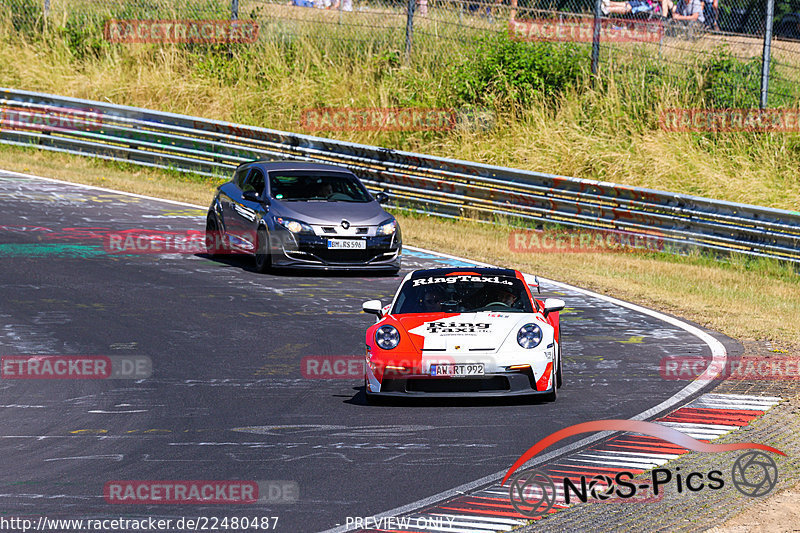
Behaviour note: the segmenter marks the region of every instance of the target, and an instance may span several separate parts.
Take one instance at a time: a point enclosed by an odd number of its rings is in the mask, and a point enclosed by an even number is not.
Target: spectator
[[[683,21],[687,23],[696,22],[704,24],[705,20],[702,0],[682,0],[680,4],[676,6],[672,0],[662,0],[662,17],[667,17],[671,12],[673,20]]]
[[[417,13],[422,17],[426,17],[428,12],[428,9],[427,0],[417,0]]]
[[[624,2],[618,1],[603,0],[601,6],[601,10],[604,15],[615,14],[635,14],[650,11],[655,11],[657,6],[657,2],[650,0],[629,0]]]
[[[489,4],[487,8],[487,14],[490,21],[493,21],[495,16],[502,13],[501,7],[505,0],[487,0]],[[516,16],[516,12],[517,8],[518,0],[508,0],[509,6],[510,6],[509,15],[510,20],[514,20]]]
[[[352,0],[334,0],[330,8],[330,9],[335,10],[349,11],[353,11]]]
[[[718,18],[718,0],[704,0],[704,7],[705,23],[707,27],[713,30],[719,31]]]

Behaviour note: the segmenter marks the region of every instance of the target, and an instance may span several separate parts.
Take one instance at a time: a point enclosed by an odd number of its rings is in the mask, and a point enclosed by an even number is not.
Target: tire
[[[366,374],[364,380],[364,387],[365,401],[367,405],[377,405],[380,403],[380,399],[373,394],[368,392],[367,381]]]
[[[207,253],[212,257],[220,255],[225,248],[221,245],[223,236],[222,234],[221,227],[217,221],[216,217],[213,213],[209,213],[206,224],[206,229],[205,244]]]
[[[544,397],[545,401],[550,402],[554,402],[557,400],[558,392],[558,388],[560,388],[563,380],[561,374],[561,361],[560,344],[559,347],[558,360],[555,372],[552,379],[552,388]]]
[[[552,380],[553,384],[552,389],[544,396],[545,402],[556,402],[558,394],[557,391],[558,387],[557,382],[557,378]]]
[[[563,369],[562,354],[561,345],[559,342],[558,355],[558,360],[556,374],[557,387],[560,388],[563,386]]]
[[[257,238],[255,260],[255,264],[256,270],[260,273],[266,273],[271,267],[272,259],[270,250],[268,233],[262,228],[260,228],[257,233]]]

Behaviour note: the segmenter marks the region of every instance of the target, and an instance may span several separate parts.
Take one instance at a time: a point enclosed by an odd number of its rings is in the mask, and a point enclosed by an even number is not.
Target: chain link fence
[[[102,0],[0,0],[6,26],[21,34],[33,36],[60,28],[70,40],[89,47],[106,45],[109,20],[227,20],[252,21],[258,24],[258,41],[290,48],[299,46],[355,58],[384,58],[392,62],[422,61],[445,65],[452,59],[467,57],[478,45],[509,34],[514,41],[561,41],[584,51],[586,67],[607,82],[620,74],[638,79],[643,90],[654,90],[659,80],[671,80],[673,89],[700,94],[702,105],[718,108],[745,108],[796,105],[800,96],[800,0],[775,0],[770,37],[765,34],[769,0],[674,0],[630,0],[626,2],[595,0]],[[595,38],[595,14],[602,15]]]

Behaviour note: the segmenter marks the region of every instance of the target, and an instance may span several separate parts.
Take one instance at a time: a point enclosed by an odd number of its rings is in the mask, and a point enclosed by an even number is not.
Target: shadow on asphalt
[[[286,268],[273,268],[263,275],[267,276],[290,277],[336,277],[353,278],[376,277],[388,278],[399,277],[397,273],[379,270],[372,270],[360,268],[356,270],[348,270],[334,269],[330,270],[314,269]],[[245,271],[257,273],[255,266],[253,257],[243,254],[227,254],[212,256],[206,253],[199,253],[194,256],[227,266],[239,268]]]
[[[464,407],[486,407],[532,405],[545,405],[553,403],[546,401],[541,395],[517,396],[473,397],[439,398],[434,396],[420,397],[399,397],[376,398],[367,402],[364,385],[352,389],[357,392],[343,403],[365,407],[392,407],[405,408],[436,407],[441,408]]]

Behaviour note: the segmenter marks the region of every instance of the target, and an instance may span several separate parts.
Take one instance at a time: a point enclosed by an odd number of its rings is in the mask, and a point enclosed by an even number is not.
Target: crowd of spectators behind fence
[[[602,13],[607,16],[612,14],[627,15],[638,15],[642,18],[649,19],[670,19],[681,23],[703,25],[708,28],[718,30],[718,0],[676,0],[634,0],[622,1],[602,0],[601,9]]]
[[[681,23],[701,25],[711,29],[718,30],[718,0],[630,0],[624,1],[602,0],[601,11],[605,16],[614,15],[628,15],[647,20],[660,19],[670,19]],[[493,0],[494,1],[461,2],[463,10],[476,15],[492,17],[494,11],[504,2],[508,1],[510,9],[509,17],[514,21],[518,8],[518,0]],[[353,0],[290,0],[289,4],[294,6],[347,11],[353,11]],[[416,0],[415,14],[424,17],[428,15],[428,0]]]

